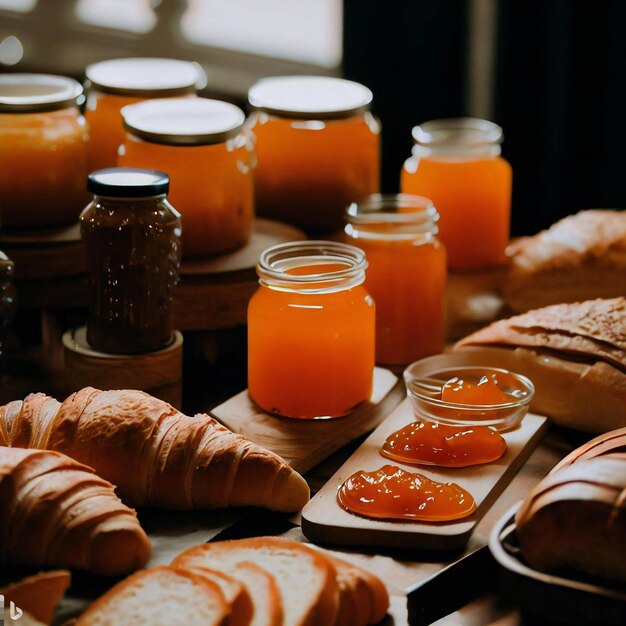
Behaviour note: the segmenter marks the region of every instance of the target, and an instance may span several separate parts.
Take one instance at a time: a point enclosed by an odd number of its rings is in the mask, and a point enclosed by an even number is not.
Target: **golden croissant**
[[[131,506],[150,506],[174,510],[211,509],[232,506],[258,506],[285,512],[299,511],[309,499],[309,489],[306,481],[279,456],[228,430],[208,415],[187,416],[166,403],[143,392],[134,390],[102,391],[88,387],[73,394],[62,403],[41,393],[31,394],[22,401],[14,401],[0,408],[0,446],[54,450],[63,453],[95,469],[96,473],[114,484],[121,499]]]
[[[125,506],[115,494],[111,484],[93,473],[91,469],[62,454],[50,451],[15,449],[0,446],[0,563],[46,567],[65,567],[88,570],[101,575],[116,576],[126,574],[145,566],[150,556],[151,546],[132,509]]]

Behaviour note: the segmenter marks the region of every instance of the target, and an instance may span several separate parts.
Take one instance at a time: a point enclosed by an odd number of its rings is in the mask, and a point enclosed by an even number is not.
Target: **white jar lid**
[[[339,78],[315,76],[279,76],[262,79],[250,88],[248,95],[250,105],[256,109],[281,116],[300,118],[328,118],[345,117],[363,112],[369,107],[373,98],[371,90],[359,83]]]
[[[55,110],[77,105],[77,98],[82,95],[83,89],[80,83],[70,78],[62,76],[42,74],[17,73],[0,75],[0,113],[23,113]]]
[[[234,105],[223,101],[201,98],[171,98],[169,99],[154,99],[123,107],[121,112],[125,128],[131,133],[143,139],[157,143],[176,145],[201,145],[222,143],[240,133],[245,119],[243,111]]]
[[[200,65],[194,62],[163,58],[124,58],[107,60],[90,65],[86,68],[86,77],[94,87],[104,92],[121,95],[133,95],[143,97],[162,97],[182,95],[195,92],[206,85],[206,74]]]

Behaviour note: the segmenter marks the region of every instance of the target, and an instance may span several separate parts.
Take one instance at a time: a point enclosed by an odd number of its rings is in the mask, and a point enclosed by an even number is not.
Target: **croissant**
[[[94,474],[91,469],[60,453],[48,451],[15,449],[0,446],[0,562],[45,567],[65,567],[88,570],[100,575],[115,576],[129,573],[144,566],[150,557],[151,545],[140,525],[133,510],[123,505],[117,497],[111,484]]]
[[[150,506],[175,510],[210,509],[231,506],[258,506],[284,512],[299,511],[309,499],[309,489],[306,481],[279,456],[233,433],[207,415],[186,416],[168,404],[141,391],[129,390],[102,391],[88,387],[73,394],[62,403],[41,393],[31,394],[23,401],[14,401],[0,408],[0,445],[55,450],[91,467],[101,476],[116,485],[119,497],[130,506]]]

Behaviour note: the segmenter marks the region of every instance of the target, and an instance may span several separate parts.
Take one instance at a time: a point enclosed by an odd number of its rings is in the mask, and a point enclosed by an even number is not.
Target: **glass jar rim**
[[[401,193],[399,194],[372,194],[362,201],[351,203],[346,210],[346,219],[349,224],[356,225],[365,225],[388,224],[421,226],[425,232],[436,229],[436,223],[439,219],[439,215],[432,201],[428,198],[412,194]]]
[[[504,138],[502,128],[498,125],[488,120],[466,117],[464,118],[455,118],[431,120],[416,126],[412,129],[412,136],[415,144],[428,147],[440,147],[445,148],[460,146],[469,148],[502,143]]]
[[[31,113],[57,110],[78,105],[78,99],[83,95],[83,89],[79,82],[69,77],[49,74],[23,73],[13,73],[0,76],[0,113]]]
[[[304,288],[297,291],[304,293],[319,293],[331,290],[342,290],[361,284],[365,279],[365,271],[368,265],[364,251],[354,246],[338,242],[322,240],[307,240],[283,243],[267,248],[260,256],[257,269],[260,284],[264,286],[281,287],[288,289],[299,286]],[[337,264],[346,265],[345,269],[338,269],[307,274],[290,274],[287,270],[305,266],[318,266],[324,264]]]

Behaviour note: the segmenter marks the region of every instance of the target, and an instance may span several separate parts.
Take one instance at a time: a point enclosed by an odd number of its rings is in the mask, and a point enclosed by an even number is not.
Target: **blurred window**
[[[16,12],[25,13],[29,12],[34,8],[37,3],[37,0],[0,0],[0,10],[6,10]]]
[[[87,24],[137,33],[146,33],[153,29],[156,23],[156,16],[151,7],[150,0],[78,0],[75,10],[77,16],[80,21]]]
[[[336,68],[342,61],[342,0],[190,0],[181,24],[182,32],[191,42],[208,46],[293,61],[297,61],[328,68]]]

